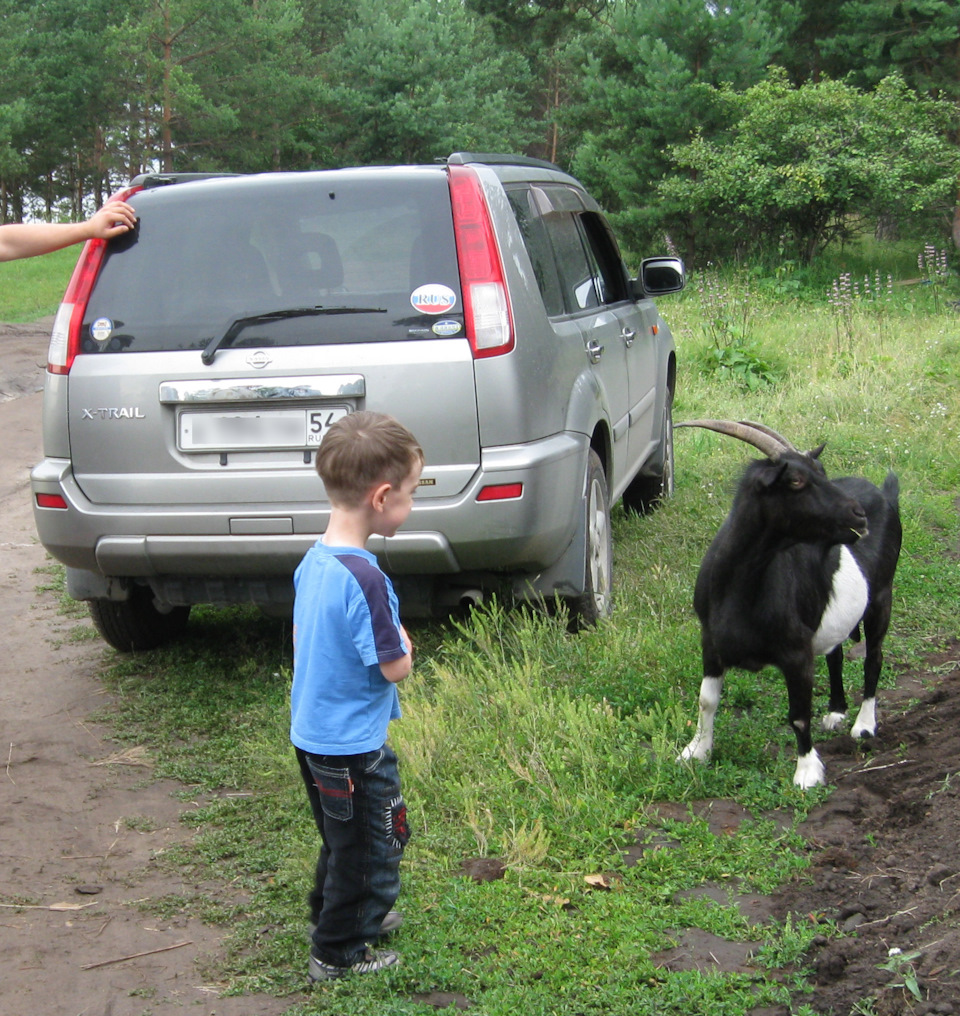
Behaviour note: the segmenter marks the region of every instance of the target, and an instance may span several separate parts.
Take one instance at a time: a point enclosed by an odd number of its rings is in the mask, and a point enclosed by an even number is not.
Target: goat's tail
[[[882,494],[887,501],[895,510],[899,511],[899,492],[900,490],[898,477],[894,472],[890,471],[885,478],[882,488]]]

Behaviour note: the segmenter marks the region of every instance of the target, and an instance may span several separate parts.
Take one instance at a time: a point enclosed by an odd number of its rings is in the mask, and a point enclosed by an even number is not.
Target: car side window
[[[595,269],[601,302],[605,304],[619,302],[628,298],[627,276],[617,244],[607,223],[597,212],[583,212],[579,217],[580,224],[583,230]]]
[[[547,315],[556,316],[566,312],[553,252],[543,219],[537,206],[532,190],[528,187],[512,187],[506,190],[532,265]]]
[[[568,187],[515,185],[506,190],[532,264],[547,314],[551,316],[578,312],[627,299],[629,293],[626,274],[618,247],[608,225],[600,214],[586,209],[579,195]]]
[[[597,285],[596,269],[587,254],[575,214],[567,212],[551,212],[543,218],[554,250],[566,309],[572,313],[600,306],[601,300]]]

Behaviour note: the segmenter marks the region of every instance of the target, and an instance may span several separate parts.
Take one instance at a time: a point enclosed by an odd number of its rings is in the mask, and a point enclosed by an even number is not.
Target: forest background
[[[512,151],[545,158],[578,175],[605,206],[630,254],[671,246],[693,266],[746,256],[804,265],[867,223],[886,237],[913,236],[960,243],[957,182],[960,170],[960,3],[953,0],[733,0],[722,5],[706,0],[122,0],[0,0],[0,220],[80,218],[139,172],[303,170],[357,164],[429,162],[455,151]]]

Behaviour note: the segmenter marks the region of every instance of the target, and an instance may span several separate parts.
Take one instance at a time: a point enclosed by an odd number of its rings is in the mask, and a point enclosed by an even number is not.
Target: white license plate
[[[225,451],[271,449],[303,449],[318,446],[327,430],[334,422],[347,414],[347,408],[334,408],[246,411],[211,413],[183,412],[179,418],[179,448],[184,451]]]

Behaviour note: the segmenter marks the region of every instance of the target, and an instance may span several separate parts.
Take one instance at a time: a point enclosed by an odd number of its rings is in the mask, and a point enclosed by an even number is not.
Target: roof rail
[[[562,172],[561,168],[548,161],[532,157],[514,154],[502,153],[455,152],[449,155],[445,161],[450,165],[460,165],[472,163],[477,163],[493,165],[513,165],[535,167],[554,170]]]
[[[132,180],[129,186],[141,187],[147,189],[179,183],[208,179],[242,175],[228,172],[147,172],[139,175]]]

